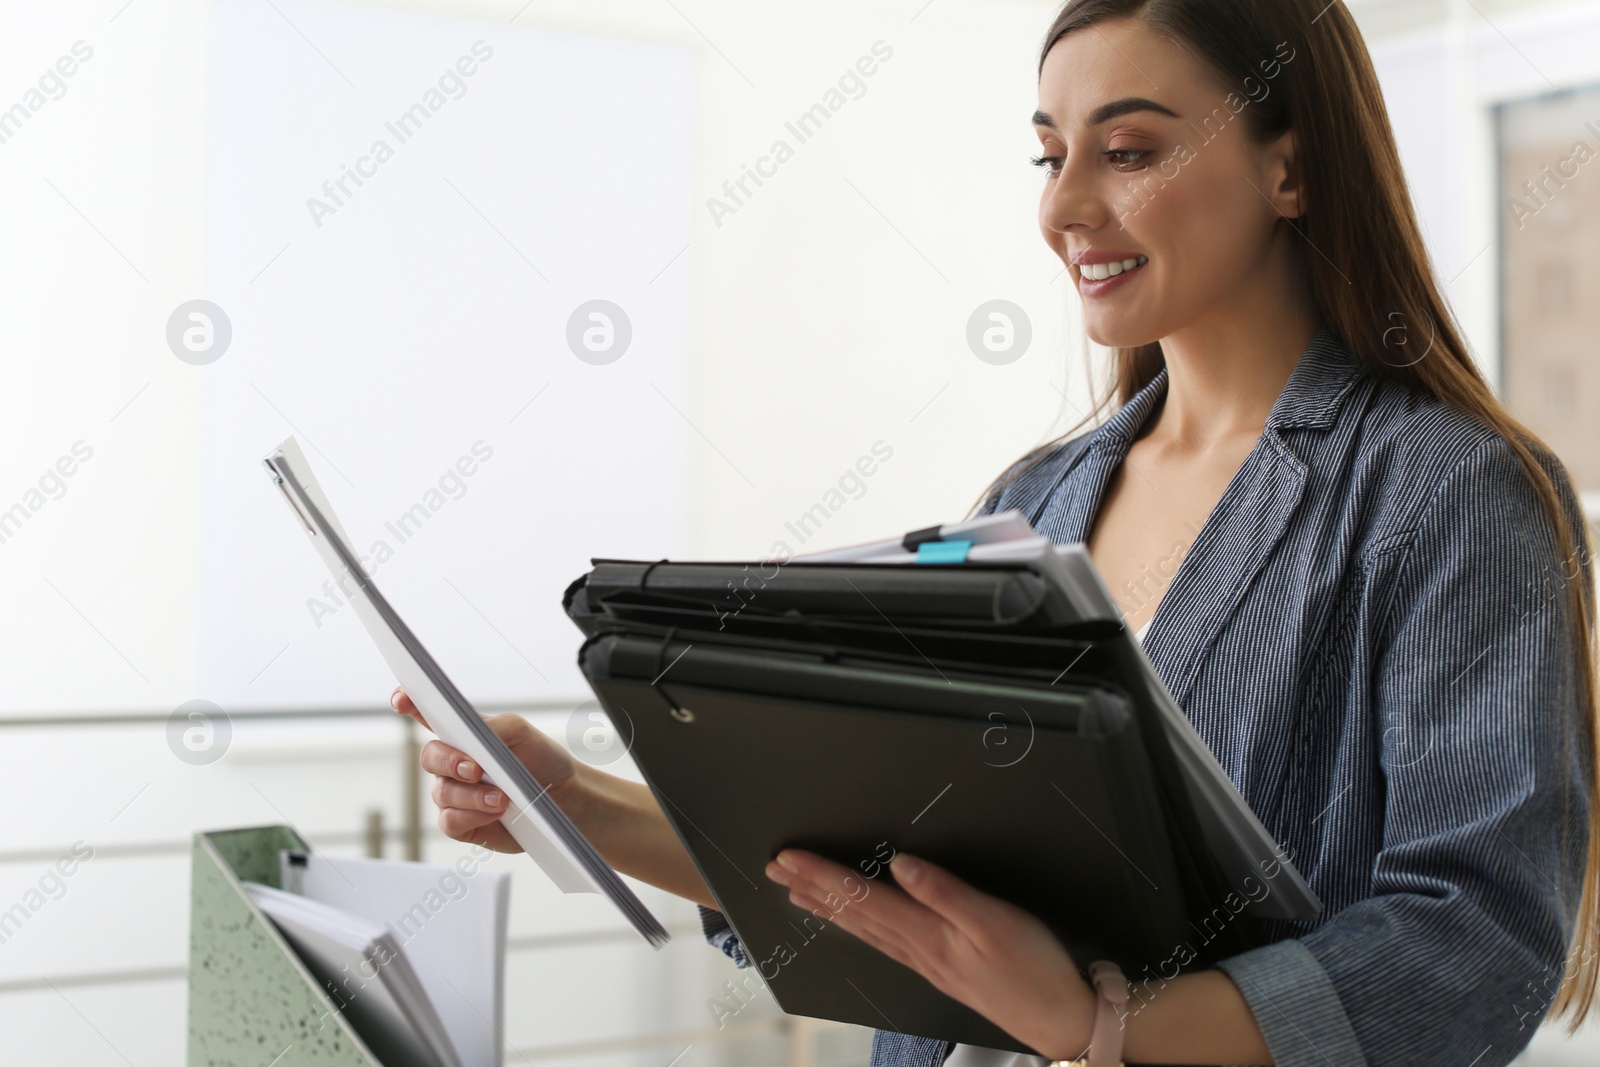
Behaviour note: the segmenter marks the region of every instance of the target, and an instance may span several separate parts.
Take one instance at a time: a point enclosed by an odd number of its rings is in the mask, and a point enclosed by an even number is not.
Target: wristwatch
[[[1127,983],[1118,965],[1108,960],[1096,960],[1089,966],[1089,976],[1097,991],[1096,1016],[1088,1049],[1078,1059],[1053,1061],[1052,1067],[1125,1067],[1121,1059],[1125,1035],[1122,1010],[1126,1005],[1129,995]]]

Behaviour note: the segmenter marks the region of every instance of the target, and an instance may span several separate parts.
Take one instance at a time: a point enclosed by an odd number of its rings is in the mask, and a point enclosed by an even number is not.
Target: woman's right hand
[[[524,851],[500,821],[508,807],[505,792],[483,780],[483,769],[476,761],[436,738],[421,748],[420,767],[436,776],[431,795],[439,809],[438,826],[449,838],[509,853]],[[561,746],[516,714],[506,713],[484,720],[569,817],[578,818],[573,808],[578,798],[580,764]],[[390,697],[394,711],[412,718],[427,729],[429,725],[403,689],[397,686]]]
[[[716,901],[649,788],[576,760],[565,748],[514,714],[503,714],[485,720],[615,870],[708,907],[717,907]],[[500,821],[508,806],[503,792],[483,780],[482,767],[461,752],[435,738],[421,749],[420,766],[437,777],[432,794],[440,810],[438,825],[448,837],[503,852],[523,851]],[[426,720],[399,686],[390,696],[393,709],[427,727]]]

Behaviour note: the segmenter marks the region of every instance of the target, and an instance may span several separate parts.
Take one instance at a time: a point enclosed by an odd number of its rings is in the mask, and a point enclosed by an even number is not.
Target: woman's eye
[[[1118,150],[1108,150],[1101,153],[1110,160],[1117,170],[1128,170],[1141,169],[1135,165],[1150,152],[1143,150],[1122,149]]]
[[[1125,149],[1104,150],[1101,154],[1110,160],[1115,169],[1122,171],[1143,169],[1142,159],[1150,154],[1148,150]],[[1047,178],[1059,177],[1064,158],[1059,156],[1041,156],[1030,158],[1030,163],[1037,167],[1047,168]]]

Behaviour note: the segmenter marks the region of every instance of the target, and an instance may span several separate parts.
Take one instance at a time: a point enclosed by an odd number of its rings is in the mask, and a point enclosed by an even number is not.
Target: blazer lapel
[[[1260,439],[1231,481],[1190,548],[1151,619],[1144,643],[1147,654],[1180,705],[1220,632],[1283,537],[1305,490],[1309,469],[1282,435],[1286,431],[1329,428],[1361,373],[1349,353],[1327,328],[1322,328],[1303,355],[1270,412]],[[1164,369],[1103,425],[1086,436],[1083,448],[1066,451],[1056,466],[1028,487],[1020,506],[1036,530],[1058,543],[1087,542],[1109,482],[1144,424],[1166,393],[1167,375]]]
[[[1197,536],[1158,605],[1144,642],[1146,653],[1180,706],[1217,636],[1283,536],[1306,485],[1307,468],[1280,440],[1269,426],[1238,471]]]
[[[1156,377],[1102,425],[1087,435],[1084,447],[1077,451],[1048,485],[1042,498],[1034,508],[1025,512],[1036,532],[1059,544],[1086,542],[1111,477],[1146,420],[1165,395],[1168,372],[1163,368]]]
[[[1180,706],[1218,636],[1283,537],[1305,491],[1309,467],[1284,438],[1284,432],[1302,429],[1327,430],[1361,374],[1357,364],[1327,328],[1322,328],[1300,360],[1268,416],[1263,433],[1207,519],[1157,607],[1144,642],[1147,654]]]

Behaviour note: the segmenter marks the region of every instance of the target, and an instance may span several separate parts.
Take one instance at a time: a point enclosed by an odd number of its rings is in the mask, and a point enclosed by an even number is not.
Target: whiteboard
[[[692,89],[690,56],[677,48],[319,2],[224,0],[214,6],[209,35],[205,305],[177,309],[167,339],[198,379],[203,413],[199,691],[225,709],[382,704],[393,681],[272,485],[259,461],[283,437],[297,435],[376,581],[461,689],[475,702],[580,701],[589,693],[574,663],[580,636],[561,610],[561,592],[595,557],[682,557],[688,544],[689,336]]]

